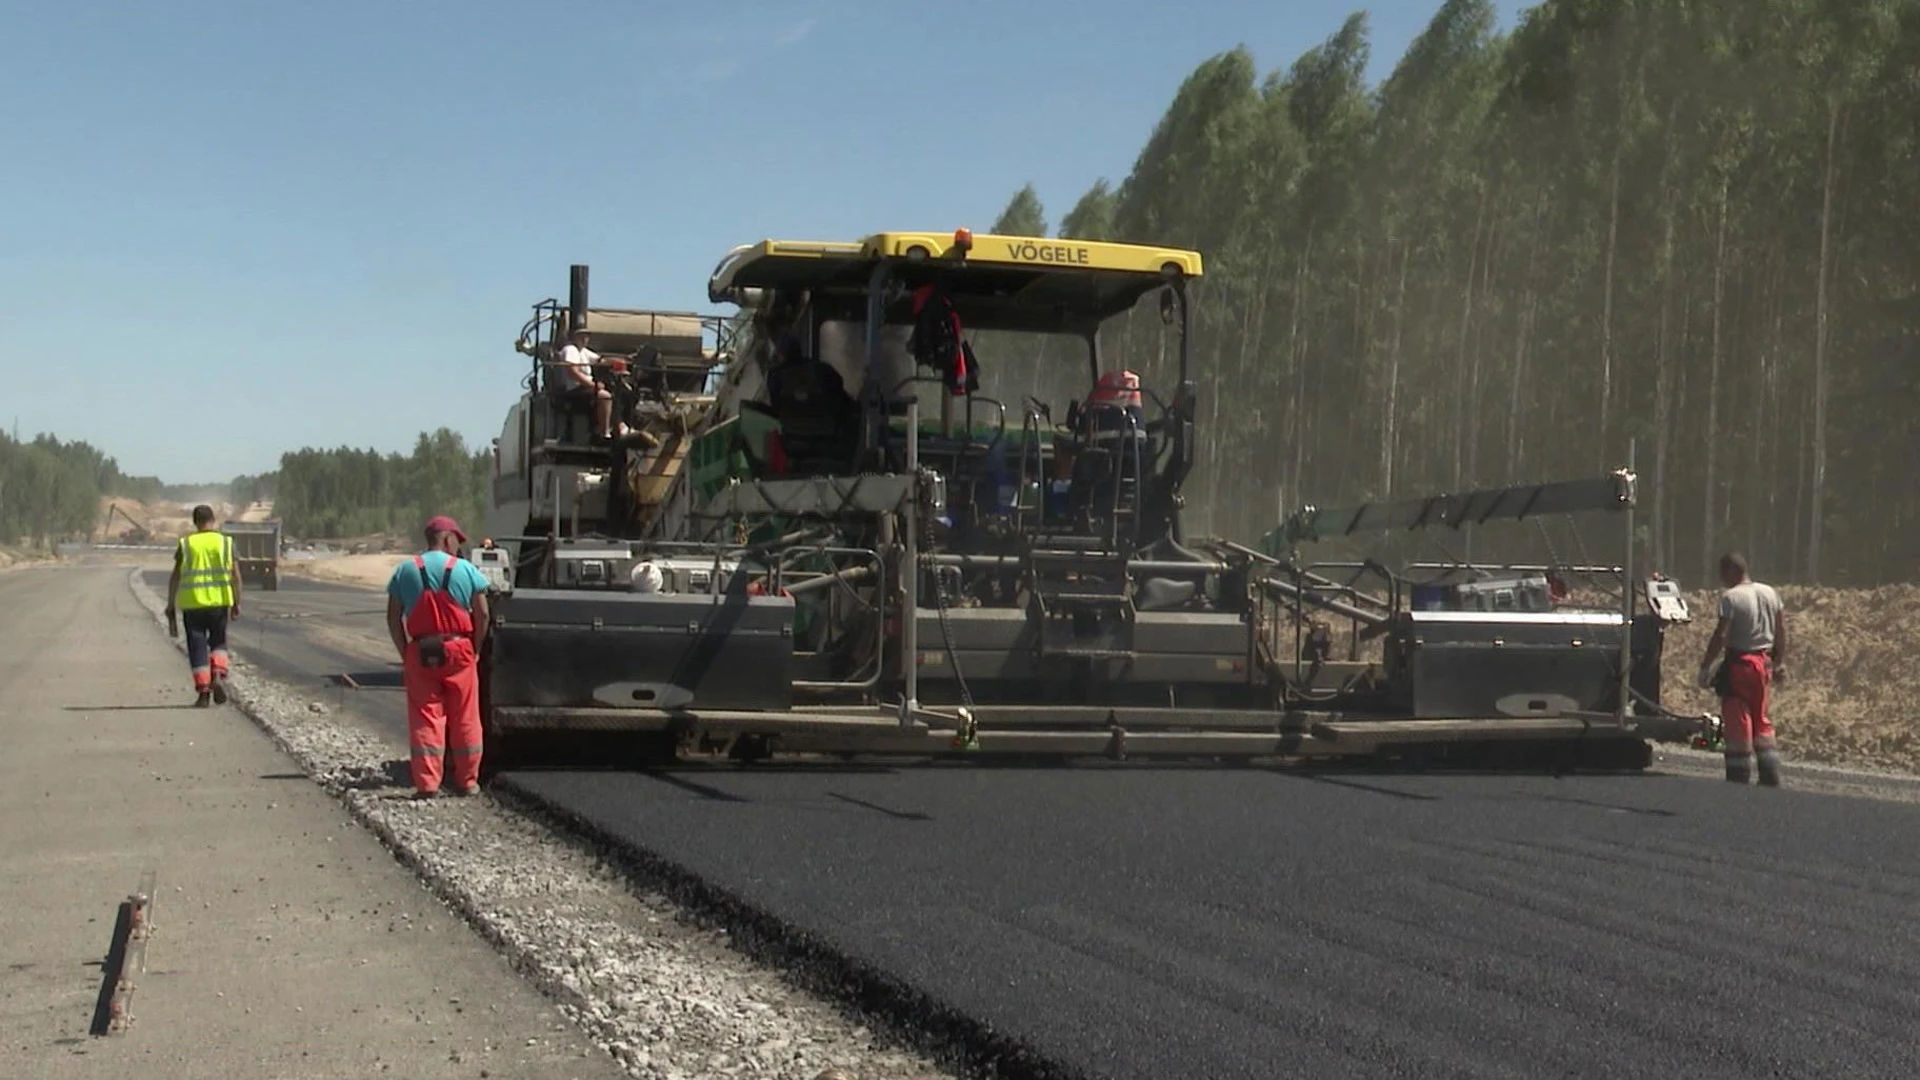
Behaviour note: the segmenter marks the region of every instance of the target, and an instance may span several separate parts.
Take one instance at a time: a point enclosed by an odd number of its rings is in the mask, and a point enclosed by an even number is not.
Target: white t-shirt
[[[578,377],[590,381],[592,376],[592,365],[600,360],[600,356],[591,350],[568,342],[560,351],[556,363],[561,366],[574,368]]]
[[[1727,648],[1737,652],[1760,652],[1772,649],[1779,614],[1783,608],[1776,591],[1768,585],[1750,580],[1727,590],[1720,601],[1718,615],[1727,620]]]

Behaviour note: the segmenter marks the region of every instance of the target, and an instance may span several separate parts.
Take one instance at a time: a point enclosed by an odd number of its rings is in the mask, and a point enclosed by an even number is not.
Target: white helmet
[[[643,561],[636,564],[630,574],[633,590],[638,593],[658,593],[664,588],[664,577],[659,568],[650,561]]]

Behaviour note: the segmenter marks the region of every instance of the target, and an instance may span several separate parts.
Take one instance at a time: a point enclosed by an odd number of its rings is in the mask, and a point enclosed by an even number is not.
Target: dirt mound
[[[385,588],[395,566],[411,556],[404,553],[385,554],[361,554],[305,559],[287,559],[282,562],[283,572],[325,581],[375,588]]]
[[[0,547],[0,572],[46,561],[46,556],[35,553],[7,547]]]
[[[1902,585],[1867,589],[1781,586],[1789,627],[1788,679],[1778,690],[1772,714],[1783,750],[1798,759],[1920,771],[1920,740],[1914,732],[1914,696],[1920,692],[1920,674],[1909,659],[1920,646],[1920,586]],[[1710,693],[1694,686],[1697,665],[1714,625],[1719,592],[1700,592],[1687,596],[1695,621],[1673,629],[1667,638],[1663,671],[1663,698],[1676,711],[1718,711]]]
[[[191,506],[169,502],[157,502],[150,504],[130,498],[104,497],[100,500],[98,524],[93,538],[96,542],[111,543],[138,537],[125,535],[137,527],[147,529],[150,541],[167,541],[176,539],[192,531]]]
[[[232,514],[232,520],[245,523],[273,521],[275,510],[275,503],[272,499],[254,502]]]
[[[1920,670],[1907,659],[1920,648],[1920,584],[1865,589],[1795,586],[1780,587],[1790,629],[1788,680],[1778,688],[1772,714],[1782,748],[1792,759],[1920,773],[1920,733],[1916,733],[1916,697],[1920,695]],[[1686,598],[1695,621],[1671,629],[1665,643],[1661,695],[1666,706],[1682,714],[1720,711],[1710,692],[1694,685],[1699,661],[1715,624],[1719,590],[1689,592]],[[1570,606],[1617,611],[1620,595],[1580,581],[1569,596]],[[1380,660],[1378,642],[1362,646],[1357,659]],[[1336,653],[1346,656],[1345,623],[1328,619],[1342,629],[1336,636]]]

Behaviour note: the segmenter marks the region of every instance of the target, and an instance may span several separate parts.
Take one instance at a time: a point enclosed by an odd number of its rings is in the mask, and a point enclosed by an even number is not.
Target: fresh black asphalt
[[[683,768],[666,773],[518,772],[508,782],[869,969],[886,973],[1068,1074],[1114,1077],[1909,1077],[1920,1075],[1920,807],[1671,777],[1422,776],[1158,768]],[[275,674],[318,681],[343,656],[303,644],[303,620],[291,619],[243,654]],[[262,601],[349,612],[373,593],[342,589]],[[398,693],[360,693],[353,707],[398,725]]]
[[[1920,894],[1920,809],[1665,777],[1312,776],[1265,771],[917,769],[885,771],[516,774],[513,782],[819,938],[1085,1075],[1117,1077],[1596,1077],[1913,1076],[1920,1073],[1920,939],[1912,919]]]

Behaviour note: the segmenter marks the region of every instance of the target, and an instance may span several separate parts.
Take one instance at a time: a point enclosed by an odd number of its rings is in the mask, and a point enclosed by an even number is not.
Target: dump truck
[[[281,551],[282,523],[276,520],[256,522],[227,521],[221,525],[220,532],[232,538],[235,559],[243,587],[278,591],[278,567]]]
[[[955,233],[885,232],[854,241],[765,241],[732,250],[709,277],[709,300],[737,308],[728,319],[590,307],[587,268],[573,267],[568,302],[541,301],[517,346],[535,365],[497,443],[489,537],[475,555],[496,589],[481,691],[489,775],[585,734],[641,761],[706,753],[749,762],[788,754],[1239,759],[1388,758],[1634,769],[1650,762],[1649,738],[1685,737],[1697,722],[1659,706],[1659,656],[1666,627],[1687,617],[1672,582],[1636,579],[1630,566],[1580,568],[1615,580],[1619,603],[1573,611],[1548,579],[1566,568],[1358,567],[1319,565],[1301,553],[1325,535],[1581,513],[1614,517],[1630,535],[1638,481],[1628,467],[1598,477],[1295,515],[1252,544],[1186,534],[1183,490],[1195,462],[1203,373],[1195,370],[1189,288],[1204,272],[1199,252],[1151,245]],[[611,357],[601,375],[629,434],[600,444],[540,376],[573,326],[586,324]],[[1335,658],[1334,622],[1376,651]],[[1068,387],[1053,401],[1021,389]]]

